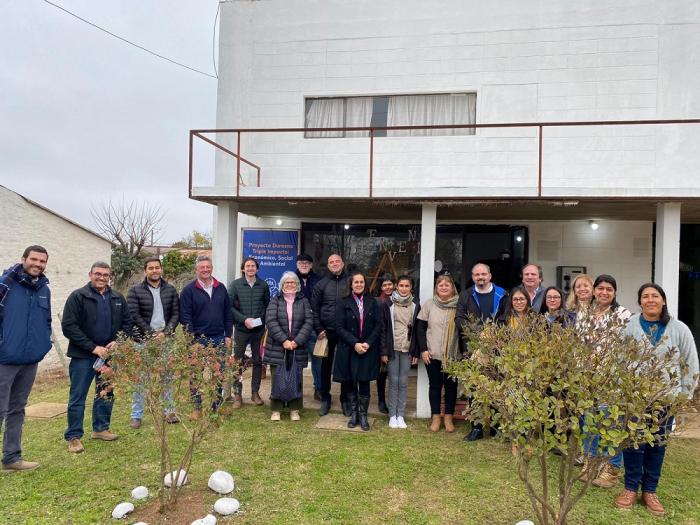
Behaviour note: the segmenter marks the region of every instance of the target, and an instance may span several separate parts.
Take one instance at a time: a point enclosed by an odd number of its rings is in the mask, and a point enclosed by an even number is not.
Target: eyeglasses
[[[100,279],[109,279],[110,277],[110,273],[104,273],[96,272],[92,272],[92,274],[95,278]]]
[[[514,297],[512,300],[512,302],[526,302],[527,300],[526,298],[522,297]]]
[[[561,300],[561,297],[557,295],[558,296],[546,296],[546,300]]]

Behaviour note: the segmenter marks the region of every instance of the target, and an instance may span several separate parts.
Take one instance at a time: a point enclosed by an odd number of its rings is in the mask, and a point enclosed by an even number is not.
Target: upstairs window
[[[453,94],[399,95],[363,97],[307,98],[305,110],[305,128],[326,128],[404,126],[421,126],[467,124],[474,124],[476,112],[476,93],[455,93]],[[475,135],[475,128],[452,129],[382,130],[375,132],[375,136],[424,136],[447,135]],[[316,131],[304,133],[306,138],[333,137],[365,137],[369,135],[369,131]]]

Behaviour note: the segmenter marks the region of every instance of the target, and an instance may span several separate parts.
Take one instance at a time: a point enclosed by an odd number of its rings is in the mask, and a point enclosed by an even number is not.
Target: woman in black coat
[[[271,299],[266,312],[265,320],[267,332],[263,362],[271,366],[272,382],[272,393],[276,390],[277,367],[291,365],[291,359],[295,360],[301,372],[308,364],[308,356],[306,345],[313,328],[313,317],[309,302],[302,293],[299,279],[294,272],[285,272],[280,280],[280,293]],[[300,375],[299,380],[300,396],[287,402],[271,397],[271,421],[280,421],[280,413],[285,404],[289,407],[291,420],[297,422],[300,418],[299,411],[303,405],[303,387]]]
[[[348,422],[348,428],[354,428],[359,423],[363,431],[370,430],[367,415],[370,397],[370,382],[376,380],[379,374],[380,340],[382,321],[378,301],[368,293],[365,277],[362,272],[356,271],[350,275],[348,295],[339,302],[336,312],[336,329],[339,340],[336,350],[333,378],[336,382],[345,383],[352,417]]]

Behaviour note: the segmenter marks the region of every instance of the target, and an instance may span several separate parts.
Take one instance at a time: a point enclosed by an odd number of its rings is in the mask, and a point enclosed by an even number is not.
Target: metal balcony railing
[[[549,128],[566,128],[598,126],[602,127],[619,126],[652,126],[700,124],[700,119],[668,119],[664,120],[630,120],[539,122],[499,123],[409,126],[361,127],[307,128],[248,128],[226,129],[207,129],[191,130],[189,137],[189,196],[193,199],[193,152],[195,139],[199,139],[236,160],[236,186],[235,197],[241,197],[241,186],[244,185],[241,172],[242,165],[250,166],[256,173],[256,186],[261,188],[262,167],[244,156],[241,147],[242,136],[256,134],[285,134],[317,132],[366,132],[368,145],[367,155],[368,183],[367,197],[375,199],[375,144],[378,132],[383,132],[381,137],[392,131],[471,129],[475,130],[521,128],[536,128],[537,152],[536,177],[537,197],[543,198],[543,167],[544,129]],[[234,135],[236,146],[235,151],[208,137],[212,134],[219,136]],[[342,138],[329,138],[329,140],[346,140]]]

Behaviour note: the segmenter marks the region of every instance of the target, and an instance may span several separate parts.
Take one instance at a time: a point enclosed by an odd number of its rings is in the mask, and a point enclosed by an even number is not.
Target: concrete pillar
[[[681,203],[657,203],[655,262],[654,281],[663,287],[666,293],[668,310],[672,316],[677,318],[678,314],[679,273],[680,249]]]
[[[237,203],[231,202],[218,202],[214,212],[214,221],[212,250],[213,252],[213,275],[227,286],[235,278],[238,267],[236,255],[237,253],[238,231],[238,207]]]
[[[436,243],[437,205],[429,204],[422,204],[420,259],[420,299],[422,303],[433,297],[433,286]],[[428,379],[424,364],[420,363],[417,370],[416,415],[420,418],[428,418],[431,414],[428,396]]]

